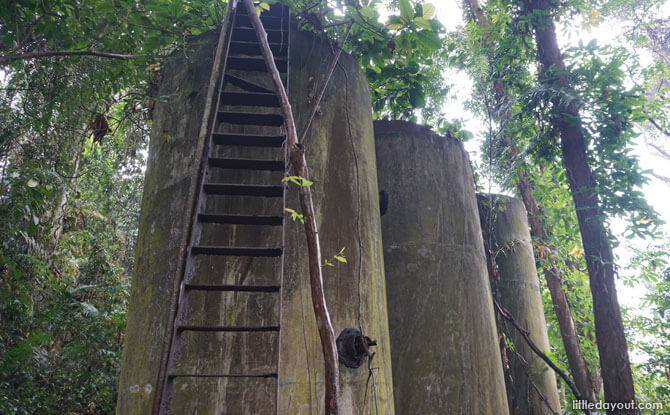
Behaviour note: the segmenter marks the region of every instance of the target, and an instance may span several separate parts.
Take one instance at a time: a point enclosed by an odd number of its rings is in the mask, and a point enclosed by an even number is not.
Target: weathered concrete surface
[[[324,268],[326,295],[336,334],[347,327],[362,328],[365,334],[379,343],[371,366],[376,368],[369,382],[367,364],[355,371],[341,365],[341,414],[393,414],[391,371],[373,131],[367,80],[354,60],[343,54],[306,139],[307,159],[311,170],[316,211],[324,259],[331,257],[344,247],[347,263]],[[143,414],[150,412],[159,364],[178,249],[182,236],[186,195],[196,161],[194,154],[203,109],[200,96],[181,95],[182,91],[207,87],[214,39],[189,62],[177,62],[165,67],[160,95],[177,94],[166,104],[158,103],[155,110],[147,180],[127,334],[118,413]],[[273,414],[277,391],[280,414],[323,414],[323,357],[311,302],[304,230],[299,222],[293,223],[286,214],[283,309],[279,322],[279,300],[276,294],[191,293],[188,323],[214,325],[271,325],[280,322],[282,327],[279,387],[274,379],[177,379],[172,413],[227,414]],[[271,333],[185,333],[183,337],[178,372],[225,373],[273,372],[276,368],[277,336]],[[329,45],[311,36],[294,32],[292,40],[290,95],[299,131],[303,129],[315,95],[331,57]],[[278,283],[281,261],[271,258],[224,257],[200,256],[196,264],[193,283],[266,285]],[[203,228],[201,245],[276,247],[281,245],[281,230],[239,225],[208,225]],[[282,214],[282,200],[244,197],[209,197],[206,211],[268,215]],[[212,171],[211,182],[279,184],[281,173]],[[282,159],[281,149],[237,148],[216,148],[218,157]],[[276,134],[272,127],[239,126],[222,123],[217,131]],[[268,75],[260,73],[237,73],[249,81],[272,89]],[[287,194],[287,207],[300,210],[295,185]],[[252,111],[274,112],[278,109],[246,108]]]
[[[340,365],[341,385],[340,409],[342,414],[393,414],[391,368],[384,273],[372,115],[367,79],[353,58],[343,53],[305,140],[315,206],[323,256],[327,259],[344,247],[347,263],[324,268],[325,292],[336,336],[345,328],[361,328],[365,334],[378,342],[379,346],[372,347],[374,375],[368,382],[369,372],[366,364],[355,370]],[[298,223],[287,225],[283,307],[282,355],[280,378],[280,414],[323,414],[323,364],[321,347],[311,304],[304,228]],[[305,127],[315,94],[323,81],[323,75],[332,61],[331,49],[325,42],[312,36],[295,31],[291,43],[291,63],[290,94],[299,135]],[[286,206],[299,210],[297,189],[292,185]]]
[[[438,136],[426,128],[402,121],[376,121],[375,126],[379,187],[388,197],[387,211],[382,217],[382,226],[392,353],[394,395],[396,414],[507,414],[508,410],[500,355],[497,346],[497,339],[471,168],[466,154],[457,140]]]
[[[500,302],[522,326],[527,329],[536,345],[542,350],[550,350],[543,307],[526,212],[522,202],[516,199],[501,195],[494,195],[490,201],[487,195],[479,195],[479,205],[484,237],[491,246],[490,250],[498,253],[496,257],[500,278],[496,283],[500,294]],[[511,324],[498,319],[498,328],[514,343],[514,350],[507,350],[511,376],[505,376],[510,410],[516,405],[520,414],[539,415],[549,415],[561,412],[555,374],[530,348],[523,338]],[[543,401],[539,394],[543,396],[547,402]]]
[[[117,410],[119,414],[150,414],[156,387],[157,373],[161,356],[180,244],[183,238],[185,204],[198,158],[197,151],[203,114],[217,33],[208,33],[192,44],[187,54],[192,59],[185,62],[181,53],[164,63],[163,78],[158,94],[165,97],[156,102],[153,114],[153,124],[139,225],[139,231],[124,347]]]

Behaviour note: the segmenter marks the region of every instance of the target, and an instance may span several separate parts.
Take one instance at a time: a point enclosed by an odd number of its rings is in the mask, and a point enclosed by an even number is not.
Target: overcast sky
[[[476,138],[464,144],[472,160],[480,165],[479,148],[486,133],[486,127],[483,121],[476,118],[465,109],[464,102],[470,95],[472,88],[472,83],[466,74],[449,71],[445,74],[452,86],[449,100],[444,110],[448,118],[462,118],[465,122],[465,128],[474,133]],[[558,31],[560,47],[563,49],[570,46],[577,46],[580,40],[586,44],[595,38],[599,44],[620,44],[623,25],[610,22],[591,28],[590,32],[582,29],[580,20],[559,27]],[[670,208],[669,197],[670,189],[667,184],[651,176],[650,182],[644,186],[643,191],[648,201],[656,210],[667,224],[663,227],[666,234],[670,234]],[[642,135],[636,144],[635,152],[640,158],[640,166],[670,178],[670,162],[663,159],[647,146]],[[435,0],[437,18],[446,26],[448,31],[454,30],[464,23],[460,0]],[[631,242],[625,241],[615,251],[621,268],[628,266],[632,255],[631,244],[639,249],[643,249],[648,245],[648,241],[638,239]],[[630,289],[619,284],[619,302],[630,307],[638,307],[645,290],[641,287]],[[625,222],[616,220],[613,224],[613,233],[619,234],[625,230]],[[664,6],[663,14],[670,15],[670,0]],[[642,56],[642,60],[650,58]]]

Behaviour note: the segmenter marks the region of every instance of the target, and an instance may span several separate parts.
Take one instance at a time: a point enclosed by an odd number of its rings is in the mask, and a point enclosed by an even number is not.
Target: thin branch
[[[647,142],[646,144],[651,147],[655,150],[663,157],[670,160],[670,153],[669,153],[660,147],[648,141]]]
[[[662,133],[667,136],[670,136],[670,130],[668,130],[664,129],[661,125],[660,126],[656,120],[650,117],[648,117],[648,121]]]
[[[63,50],[59,51],[52,51],[30,52],[14,55],[0,55],[0,66],[3,66],[18,60],[26,60],[30,59],[63,56],[85,56],[100,57],[112,59],[127,60],[135,59],[141,57],[148,56],[146,55],[133,55],[102,52],[87,50]]]
[[[304,223],[307,242],[310,280],[312,302],[322,347],[325,366],[325,414],[330,415],[336,415],[338,411],[339,377],[338,355],[333,327],[327,307],[323,285],[321,253],[313,202],[310,186],[300,186],[300,199],[301,209],[305,219]],[[244,4],[259,41],[263,57],[280,99],[281,108],[285,119],[285,125],[287,132],[287,141],[291,164],[299,176],[308,181],[309,176],[304,147],[299,143],[294,119],[289,100],[267,40],[267,35],[253,4],[252,0],[244,0]]]
[[[649,174],[661,181],[665,182],[666,184],[670,184],[670,177],[664,176],[659,174],[652,171],[653,172],[649,172]]]
[[[538,356],[562,378],[570,388],[577,400],[585,400],[574,383],[567,374],[563,371],[544,353],[539,349],[530,336],[530,333],[517,322],[507,310],[503,309],[495,297],[493,297],[493,303],[496,310],[505,320],[509,321],[522,336],[533,352]],[[584,413],[590,415],[590,411],[588,409],[584,409]]]
[[[351,26],[353,24],[353,20],[344,20],[346,21],[341,21],[335,22],[328,24],[323,27],[325,29],[329,28],[343,25],[348,24]]]
[[[314,8],[320,5],[322,5],[322,1],[320,0],[309,6],[297,13],[295,15],[296,18],[299,18],[306,14]]]
[[[546,398],[533,379],[533,375],[530,369],[529,364],[523,356],[513,347],[509,349],[514,353],[515,358],[519,361],[528,379],[528,383],[532,388],[546,407],[548,411],[550,411],[552,415],[559,415],[554,409],[551,405],[547,398]]]

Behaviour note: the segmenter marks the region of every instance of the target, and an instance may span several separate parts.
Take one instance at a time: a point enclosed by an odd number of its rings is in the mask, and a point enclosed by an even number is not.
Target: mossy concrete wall
[[[375,131],[379,186],[388,202],[382,220],[382,226],[391,344],[395,408],[397,414],[508,414],[502,368],[497,339],[472,173],[468,158],[461,144],[453,138],[438,136],[426,128],[402,121],[376,121]]]
[[[162,353],[163,340],[168,321],[168,314],[185,222],[189,220],[184,214],[191,184],[200,156],[197,151],[217,33],[211,32],[193,41],[188,51],[175,54],[163,64],[163,77],[154,109],[148,159],[139,224],[139,231],[125,337],[117,409],[118,414],[150,414],[156,387],[157,375]]]
[[[492,252],[497,252],[496,261],[500,275],[496,283],[500,294],[499,301],[523,327],[527,329],[535,344],[544,352],[550,349],[544,312],[526,212],[523,203],[516,199],[501,195],[495,195],[490,199],[485,195],[479,195],[479,202],[484,234]],[[555,374],[530,348],[523,338],[511,324],[498,318],[499,329],[514,343],[514,349],[506,352],[510,367],[510,374],[505,377],[510,407],[517,407],[518,413],[533,415],[549,415],[561,412]]]
[[[311,178],[323,258],[330,258],[343,248],[348,263],[323,268],[326,297],[336,336],[345,328],[361,328],[365,334],[379,343],[370,350],[375,353],[371,366],[375,368],[370,379],[367,363],[358,369],[350,369],[340,364],[340,410],[342,414],[393,414],[391,360],[388,332],[386,299],[372,115],[367,78],[353,58],[343,52],[319,108],[304,141]],[[304,228],[298,222],[287,225],[283,305],[280,386],[280,414],[323,414],[323,367],[322,352],[311,302]],[[294,31],[291,41],[291,60],[290,95],[299,135],[303,131],[316,94],[324,80],[326,70],[332,61],[331,48],[326,42],[310,35]],[[287,207],[299,210],[297,190],[293,185],[287,199]]]
[[[347,262],[324,268],[325,292],[336,335],[345,328],[362,328],[365,334],[378,342],[371,366],[375,368],[370,381],[367,364],[356,370],[341,366],[340,407],[343,414],[393,414],[391,369],[373,129],[367,80],[354,59],[343,53],[304,143],[306,147],[323,256],[329,259],[343,247]],[[118,412],[122,414],[150,414],[165,332],[179,246],[182,242],[188,189],[197,161],[195,154],[204,104],[202,97],[208,81],[215,38],[208,38],[209,43],[190,55],[193,60],[172,62],[164,68],[160,94],[171,98],[156,105],[139,236],[120,389]],[[220,414],[273,413],[276,398],[281,414],[323,414],[323,358],[311,301],[306,247],[303,226],[286,215],[282,320],[279,320],[279,299],[273,294],[191,293],[188,321],[193,324],[222,325],[282,325],[278,386],[275,379],[177,379],[172,413]],[[221,334],[185,332],[178,372],[217,373],[269,372],[275,370],[276,333]],[[294,29],[291,40],[289,93],[299,132],[303,131],[317,90],[332,59],[331,48],[323,41]],[[271,258],[201,257],[196,264],[193,282],[208,284],[276,284],[282,262]],[[268,230],[242,225],[214,225],[203,228],[202,245],[277,247],[281,242],[281,229]],[[207,211],[266,215],[282,214],[281,200],[243,197],[209,197]],[[265,172],[212,171],[211,181],[278,185],[282,175]],[[241,148],[217,148],[216,156],[269,159],[283,155],[275,149]],[[271,127],[220,125],[218,131],[275,134]],[[263,73],[237,73],[260,86],[272,88],[270,79]],[[286,206],[299,211],[298,188],[289,185]],[[277,111],[272,109],[248,108],[255,111]]]

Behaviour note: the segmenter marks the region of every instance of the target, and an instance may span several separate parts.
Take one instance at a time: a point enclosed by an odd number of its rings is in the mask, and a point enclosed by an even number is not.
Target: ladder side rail
[[[185,286],[190,278],[195,264],[191,249],[199,241],[201,226],[198,221],[198,215],[204,208],[205,200],[202,196],[204,183],[209,170],[207,160],[211,152],[212,137],[215,129],[220,97],[219,91],[223,83],[233,24],[233,16],[237,6],[237,0],[230,0],[226,9],[214,58],[212,71],[206,98],[201,130],[201,134],[204,138],[200,152],[201,156],[197,172],[197,179],[192,182],[189,196],[191,203],[187,204],[188,213],[192,219],[187,221],[183,242],[180,248],[179,260],[171,304],[169,318],[157,382],[157,388],[152,411],[153,415],[167,415],[171,404],[173,380],[169,377],[169,373],[176,363],[177,352],[179,345],[179,333],[177,328],[186,311],[186,303],[187,293]],[[216,104],[212,112],[212,104],[214,97],[216,93]]]

